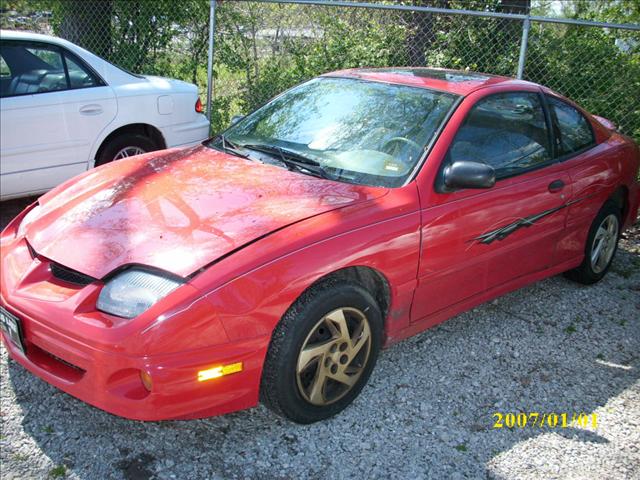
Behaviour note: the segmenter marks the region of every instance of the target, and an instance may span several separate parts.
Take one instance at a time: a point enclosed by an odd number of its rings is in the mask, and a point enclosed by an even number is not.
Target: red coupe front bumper
[[[11,358],[42,379],[75,397],[110,413],[130,419],[143,420],[157,420],[199,418],[223,414],[257,405],[259,369],[246,367],[255,364],[254,357],[258,357],[261,363],[264,354],[260,353],[260,342],[255,340],[227,346],[210,351],[190,352],[159,358],[134,358],[107,353],[64,337],[35,320],[15,310],[4,307],[22,319],[25,333],[26,356],[2,334],[2,340]],[[207,364],[212,365],[227,363],[230,357],[235,362],[242,358],[245,370],[235,374],[198,383],[197,375],[198,369]],[[139,373],[144,370],[152,376],[153,385],[151,393],[143,386]],[[241,350],[248,353],[238,355]]]
[[[22,320],[26,355],[2,333],[2,340],[11,357],[30,371],[47,382],[92,405],[116,415],[137,420],[154,420],[200,418],[222,414],[256,405],[258,401],[258,389],[261,366],[266,346],[263,339],[254,339],[212,348],[155,357],[134,357],[106,352],[63,335],[22,311],[13,308],[2,298],[2,307]],[[243,371],[203,382],[198,381],[198,371],[209,366],[226,364],[231,362],[243,362]],[[151,393],[144,386],[140,378],[140,371],[146,371],[154,381]]]

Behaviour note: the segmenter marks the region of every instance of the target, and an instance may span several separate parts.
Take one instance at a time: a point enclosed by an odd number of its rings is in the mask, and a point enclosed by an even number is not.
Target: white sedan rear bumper
[[[195,145],[209,138],[210,125],[208,119],[203,115],[199,115],[199,118],[193,122],[167,126],[160,129],[165,140],[167,148],[182,146],[190,146]]]

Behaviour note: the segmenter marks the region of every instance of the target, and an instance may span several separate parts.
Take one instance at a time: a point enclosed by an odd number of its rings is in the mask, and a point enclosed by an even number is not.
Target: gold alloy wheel
[[[591,253],[591,267],[596,274],[601,273],[610,263],[616,248],[618,237],[619,223],[618,218],[613,214],[609,214],[602,222],[597,231],[593,241]]]
[[[367,364],[371,349],[371,332],[367,316],[358,309],[345,307],[334,310],[323,317],[313,328],[305,340],[298,356],[296,371],[296,377],[299,390],[304,399],[313,405],[325,406],[337,401],[349,392],[358,380]]]

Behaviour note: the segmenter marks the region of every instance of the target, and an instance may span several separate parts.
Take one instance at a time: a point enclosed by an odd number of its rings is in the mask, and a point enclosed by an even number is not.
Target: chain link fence
[[[518,75],[524,24],[529,23],[522,77],[548,86],[576,101],[592,112],[614,121],[625,132],[640,140],[640,31],[632,29],[557,23],[525,18],[531,11],[531,0],[442,0],[418,1],[422,5],[472,10],[469,14],[444,9],[436,11],[367,8],[355,1],[346,6],[315,2],[225,0],[217,2],[215,11],[214,88],[211,116],[213,130],[218,131],[228,125],[232,116],[248,112],[288,87],[327,71],[353,67],[400,66],[435,66],[514,76]],[[157,74],[184,79],[198,85],[203,96],[207,88],[207,50],[209,38],[209,0],[37,0],[25,1],[13,0],[4,5],[1,14],[1,28],[28,30],[58,35],[79,44],[117,64],[136,73]],[[377,2],[373,6],[400,6],[411,2]],[[479,16],[494,12],[503,17]]]

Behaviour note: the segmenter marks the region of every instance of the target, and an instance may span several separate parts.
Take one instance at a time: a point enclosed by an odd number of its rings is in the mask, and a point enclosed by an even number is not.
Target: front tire
[[[582,264],[577,268],[565,273],[566,277],[581,284],[590,285],[599,281],[605,276],[611,265],[617,249],[621,228],[621,212],[615,204],[607,202],[599,212],[591,225],[585,248],[585,255]]]
[[[367,382],[376,362],[381,344],[383,322],[380,308],[370,293],[360,286],[336,281],[328,281],[315,286],[303,294],[289,310],[275,329],[265,362],[261,385],[261,399],[266,406],[276,413],[298,423],[306,424],[325,419],[337,414],[351,404]]]

